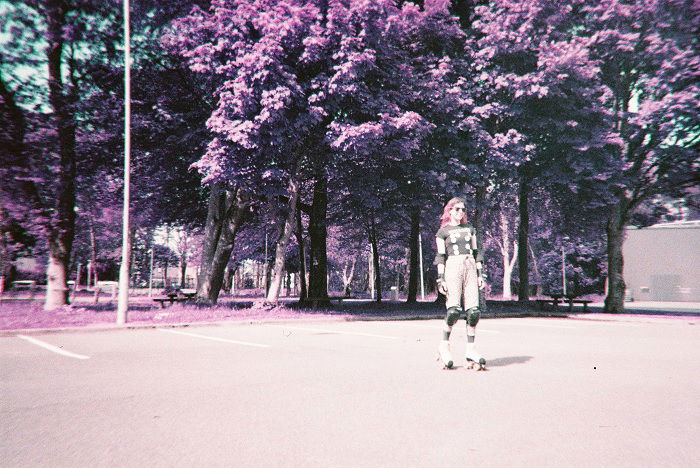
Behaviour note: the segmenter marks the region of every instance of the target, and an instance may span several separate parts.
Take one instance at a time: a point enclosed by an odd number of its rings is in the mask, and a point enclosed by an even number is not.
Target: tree
[[[484,249],[493,246],[501,260],[502,297],[510,301],[512,294],[512,275],[518,256],[518,245],[516,236],[517,212],[514,208],[518,206],[514,201],[516,197],[512,190],[505,187],[489,198],[499,201],[490,203],[488,208],[492,216],[486,216],[485,224],[486,230]]]
[[[519,299],[526,301],[529,295],[528,264],[529,211],[528,200],[533,184],[554,182],[576,186],[581,180],[592,177],[605,184],[615,175],[615,166],[610,164],[609,153],[617,141],[609,130],[610,114],[601,102],[605,94],[597,74],[598,63],[590,54],[585,40],[578,36],[582,2],[536,1],[526,3],[501,0],[476,9],[479,18],[474,24],[478,37],[477,67],[482,71],[478,78],[484,92],[480,99],[483,105],[474,110],[489,134],[498,131],[518,143],[523,159],[511,165],[518,175],[519,185]]]
[[[332,78],[331,96],[341,103],[342,111],[330,126],[329,136],[334,154],[331,179],[339,191],[338,196],[346,202],[341,212],[364,228],[371,247],[377,301],[381,300],[381,285],[379,244],[386,231],[397,225],[393,240],[410,247],[409,300],[414,301],[417,290],[418,269],[417,234],[420,227],[420,211],[425,203],[426,187],[430,187],[435,178],[433,159],[436,149],[431,140],[433,134],[441,132],[453,122],[461,88],[459,84],[465,38],[455,19],[449,15],[447,2],[426,2],[423,10],[414,4],[403,2],[400,11],[393,2],[361,3],[347,10],[348,24],[343,26],[338,71]]]
[[[697,104],[699,95],[697,34],[700,21],[700,6],[697,2],[657,0],[647,2],[607,0],[586,7],[584,36],[593,58],[600,63],[599,76],[605,87],[605,103],[613,114],[612,132],[620,139],[620,149],[612,155],[623,168],[623,180],[614,189],[615,200],[610,207],[607,222],[608,290],[604,308],[609,312],[623,312],[625,291],[622,250],[624,230],[635,210],[644,202],[659,194],[676,194],[685,186],[696,185],[700,178],[697,151],[700,140],[700,116]]]
[[[401,15],[393,2],[301,2],[288,0],[243,2],[222,0],[214,3],[210,13],[197,10],[172,26],[179,32],[166,37],[166,42],[190,61],[191,68],[219,83],[216,93],[220,102],[207,123],[214,136],[204,157],[194,165],[204,174],[206,182],[225,182],[248,191],[253,196],[272,200],[281,194],[287,206],[282,212],[285,222],[277,244],[275,265],[268,300],[276,300],[284,257],[295,219],[295,212],[302,173],[309,174],[314,185],[309,224],[311,251],[309,295],[326,296],[326,212],[330,172],[334,170],[335,158],[344,158],[349,146],[357,146],[357,159],[390,154],[397,161],[410,158],[430,126],[420,115],[410,109],[415,89],[410,90],[411,77],[407,51],[393,46],[393,38],[402,38],[402,22],[408,24],[421,16],[417,8],[405,6]],[[424,16],[434,18],[447,17],[447,3],[438,1],[427,4]]]
[[[66,279],[75,235],[75,206],[94,221],[104,209],[111,209],[121,185],[120,151],[122,136],[121,95],[123,70],[118,45],[121,41],[121,10],[110,4],[88,0],[67,1],[26,1],[2,4],[3,30],[10,33],[0,56],[3,95],[14,102],[10,109],[19,110],[23,131],[15,134],[12,160],[3,158],[12,172],[15,188],[14,203],[34,213],[25,226],[39,235],[50,247],[48,309],[67,302],[67,288],[62,283]],[[145,13],[136,15],[137,49],[134,68],[135,88],[134,138],[135,202],[139,222],[156,219],[143,214],[157,212],[160,217],[183,213],[167,203],[157,204],[159,200],[177,201],[180,208],[191,205],[190,200],[198,200],[198,178],[186,170],[194,159],[187,160],[187,147],[194,153],[201,144],[181,137],[183,127],[194,126],[197,111],[183,110],[192,99],[182,97],[197,93],[185,92],[188,84],[178,79],[178,67],[153,44],[153,32],[189,6],[181,1],[175,6],[156,0],[136,4]],[[170,99],[161,92],[165,84],[183,84]],[[144,168],[160,169],[150,178]],[[50,44],[42,58],[42,50],[47,39]],[[195,197],[184,189],[195,186]],[[157,141],[148,145],[149,137]]]
[[[224,182],[257,196],[269,199],[286,192],[288,203],[284,228],[278,241],[277,252],[269,299],[274,302],[279,291],[284,256],[295,221],[296,200],[298,196],[300,164],[309,147],[309,135],[314,138],[314,128],[323,116],[321,109],[313,104],[316,71],[323,56],[317,49],[323,50],[322,31],[323,11],[311,3],[289,1],[263,2],[222,1],[213,2],[210,13],[197,9],[187,17],[174,23],[177,34],[166,35],[166,42],[190,61],[193,70],[210,76],[217,84],[218,105],[207,122],[213,136],[205,156],[194,165],[205,177],[205,182]],[[264,194],[259,191],[264,187],[270,191]]]
[[[31,66],[44,62],[47,67],[47,92],[32,97],[40,103],[43,115],[36,114],[27,119],[29,112],[21,107],[24,96],[18,97],[2,71],[1,84],[4,113],[11,121],[11,143],[6,173],[19,181],[15,186],[21,191],[13,196],[13,203],[33,208],[38,215],[33,224],[45,233],[49,255],[47,274],[48,279],[45,309],[52,310],[68,303],[68,273],[75,226],[76,131],[75,105],[76,99],[74,51],[72,46],[81,33],[70,25],[69,15],[74,8],[73,3],[57,0],[49,0],[42,2],[24,2],[5,11],[5,26],[16,29],[21,24],[31,29],[9,45],[0,60],[0,64],[5,70],[22,65],[20,51],[29,52],[26,63]],[[43,60],[38,56],[40,35],[45,44]],[[39,137],[42,141],[42,146],[32,148],[30,138]],[[34,122],[42,127],[43,133],[30,134]],[[37,26],[42,22],[43,30]],[[29,40],[29,45],[22,41]],[[49,170],[41,171],[45,167]]]

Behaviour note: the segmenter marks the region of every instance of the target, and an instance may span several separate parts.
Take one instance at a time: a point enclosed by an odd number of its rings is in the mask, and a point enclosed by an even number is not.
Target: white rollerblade
[[[486,370],[486,360],[477,352],[473,343],[467,345],[466,356],[467,363],[467,367],[473,368],[476,366],[478,371]]]
[[[444,340],[440,342],[438,352],[439,350],[439,355],[438,360],[440,360],[446,369],[451,369],[453,366],[453,362],[452,357],[450,351],[449,342]]]

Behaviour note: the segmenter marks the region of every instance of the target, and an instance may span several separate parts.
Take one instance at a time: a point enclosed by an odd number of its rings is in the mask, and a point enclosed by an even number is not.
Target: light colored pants
[[[444,278],[446,283],[447,292],[446,299],[446,308],[455,307],[460,307],[465,311],[479,306],[479,293],[475,258],[471,255],[451,255],[446,258]]]

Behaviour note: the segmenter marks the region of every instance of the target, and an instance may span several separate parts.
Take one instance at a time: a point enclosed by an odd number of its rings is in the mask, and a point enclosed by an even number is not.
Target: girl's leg
[[[446,301],[446,315],[443,330],[443,336],[439,346],[439,352],[443,365],[447,368],[452,368],[453,362],[449,347],[449,340],[453,325],[458,321],[462,311],[460,304],[461,300],[463,271],[459,262],[455,261],[454,257],[448,258],[445,267],[445,278],[447,290]]]
[[[485,369],[485,359],[476,351],[475,344],[476,327],[480,319],[479,300],[479,295],[476,265],[474,259],[470,258],[466,263],[464,279],[463,290],[465,300],[467,335],[467,339],[466,358],[468,362],[474,363],[478,363],[480,369]]]

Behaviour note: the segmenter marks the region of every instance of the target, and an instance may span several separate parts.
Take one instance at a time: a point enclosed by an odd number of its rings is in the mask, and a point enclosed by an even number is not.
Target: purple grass
[[[258,303],[235,303],[231,302],[215,306],[200,306],[193,304],[176,304],[162,308],[160,306],[141,303],[136,303],[130,306],[127,324],[166,324],[250,320],[271,320],[330,317],[344,319],[350,316],[337,310],[328,310],[318,311],[292,308],[281,305],[272,307]],[[116,324],[116,303],[91,304],[78,304],[51,311],[43,311],[43,301],[3,301],[0,305],[0,330],[80,327]]]

